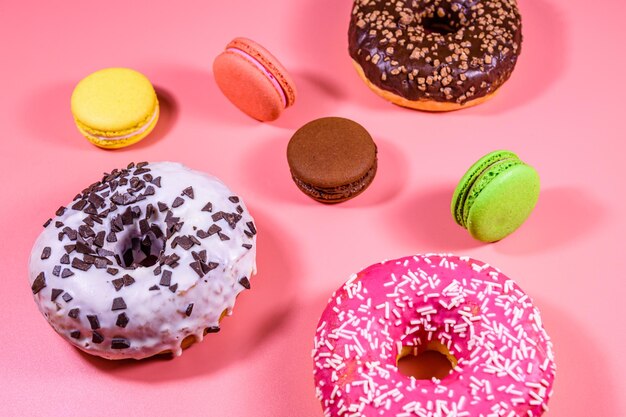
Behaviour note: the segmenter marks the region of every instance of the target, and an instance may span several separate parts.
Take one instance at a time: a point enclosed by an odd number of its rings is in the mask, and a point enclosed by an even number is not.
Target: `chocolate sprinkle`
[[[46,246],[43,250],[41,255],[41,259],[44,260],[49,258],[51,254],[51,248]]]
[[[58,296],[62,294],[64,290],[60,289],[53,288],[51,294],[51,301],[53,301],[54,302]]]
[[[231,240],[230,239],[227,235],[226,235],[223,233],[219,232],[218,235],[221,241]]]
[[[191,315],[194,305],[195,304],[191,303],[187,306],[185,313],[188,318]]]
[[[87,318],[90,324],[92,330],[96,330],[100,328],[100,324],[97,315],[87,315]]]
[[[59,207],[55,213],[58,216],[62,216],[65,212],[66,208],[64,206],[60,206],[62,207]]]
[[[110,267],[108,268],[107,269],[107,273],[109,273],[111,275],[116,275],[119,271],[119,269]]]
[[[250,282],[248,278],[244,276],[239,280],[239,284],[243,286],[244,288],[249,290],[251,287]]]
[[[175,293],[178,287],[178,283],[175,284],[169,287],[169,290],[173,293]]]
[[[240,200],[239,197],[235,196],[230,196],[229,199],[232,203],[239,203]]]
[[[251,244],[242,244],[242,248],[243,247],[249,250],[250,248],[251,250],[252,246]]]
[[[246,224],[253,235],[256,235],[257,233],[257,231],[253,222],[251,221],[249,222],[246,223]]]
[[[214,224],[210,226],[207,232],[208,234],[208,236],[210,236],[221,231],[222,230],[221,227],[215,224]]]
[[[75,319],[78,317],[80,309],[78,308],[74,308],[70,310],[68,314],[69,317]]]
[[[98,332],[94,331],[92,334],[92,342],[96,344],[99,344],[103,342],[104,341],[104,337],[100,334]]]
[[[124,282],[123,278],[119,278],[111,281],[111,282],[114,286],[116,291],[118,291],[124,286]]]
[[[172,272],[168,270],[166,270],[162,272],[161,278],[159,284],[159,285],[164,286],[170,286]]]
[[[116,323],[116,326],[123,328],[125,328],[127,325],[129,321],[129,319],[127,315],[123,312],[118,315]]]
[[[92,265],[83,261],[78,258],[74,258],[72,261],[71,266],[77,269],[84,271],[86,271],[90,269]]]
[[[159,286],[155,285],[153,285],[153,286],[149,288],[149,291],[159,290],[160,289]]]
[[[119,310],[123,310],[127,308],[126,304],[123,298],[122,297],[118,297],[113,300],[113,301],[111,310],[114,311]]]
[[[184,203],[184,199],[180,198],[181,197],[176,197],[176,198],[172,204],[172,207],[175,208],[176,208],[180,206]]]
[[[61,274],[61,278],[67,278],[74,275],[74,274],[75,273],[68,268],[63,269],[63,270]]]
[[[59,265],[55,265],[53,269],[52,275],[57,276],[57,277],[60,276],[61,268],[61,266]]]
[[[60,263],[63,264],[68,264],[70,263],[70,259],[68,254],[64,254],[60,259]]]
[[[125,349],[130,347],[130,341],[124,338],[120,337],[114,337],[112,340],[111,348],[114,349]]]
[[[71,337],[75,339],[79,339],[81,336],[81,335],[80,331],[76,330],[77,331],[72,331],[70,334]]]
[[[192,199],[194,199],[194,192],[192,187],[190,186],[186,188],[182,191],[182,194],[187,196]]]
[[[212,327],[207,327],[205,330],[206,333],[216,333],[220,331],[221,330],[219,326],[210,326]]]
[[[68,245],[65,245],[64,248],[67,254],[69,254],[76,250],[77,246],[78,245],[72,244]]]
[[[127,274],[126,274],[122,277],[123,279],[124,286],[128,286],[132,285],[135,281],[135,279],[131,276]]]
[[[213,203],[209,202],[201,209],[201,211],[212,212],[212,204]]]
[[[36,294],[42,290],[46,285],[45,276],[43,272],[41,272],[36,278],[33,283],[31,287],[33,294]]]
[[[52,222],[52,220],[50,217],[43,225],[44,229],[45,228]]]
[[[74,298],[69,294],[70,293],[65,292],[62,297],[65,302],[68,303]]]

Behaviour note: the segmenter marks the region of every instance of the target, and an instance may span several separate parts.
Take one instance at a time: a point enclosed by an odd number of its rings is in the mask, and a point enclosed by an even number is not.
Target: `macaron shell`
[[[293,176],[301,181],[314,187],[323,188],[333,188],[357,182],[364,178],[375,165],[377,160],[377,148],[368,131],[357,123],[350,120],[336,117],[327,117],[310,122],[298,129],[288,144],[287,153],[288,162]]]
[[[213,72],[217,85],[222,92],[236,107],[249,116],[260,121],[272,121],[277,119],[284,109],[280,94],[264,73],[252,63],[234,52],[225,51],[216,58],[213,64]]]
[[[297,94],[295,84],[293,80],[286,69],[277,58],[261,45],[248,38],[239,37],[230,42],[226,48],[236,48],[244,52],[253,57],[262,64],[264,68],[272,74],[281,86],[286,96],[288,107],[294,104],[296,99]]]
[[[484,156],[471,166],[460,180],[453,194],[451,202],[451,212],[457,224],[464,226],[463,219],[463,207],[470,189],[478,177],[491,165],[505,159],[515,158],[519,159],[517,155],[512,152],[503,150],[501,151],[494,151]]]
[[[86,131],[92,135],[105,136],[121,136],[129,134],[145,125],[151,118],[158,106],[157,96],[151,82],[142,74],[129,68],[107,68],[91,74],[79,82],[73,92],[71,99],[71,110],[77,124],[81,131]]]
[[[475,238],[484,242],[495,242],[509,235],[521,226],[531,213],[538,201],[540,186],[539,176],[535,169],[525,164],[519,164],[508,169],[491,180],[474,199],[467,216],[466,226],[470,234]]]
[[[91,133],[84,130],[79,126],[78,127],[79,131],[94,145],[106,149],[117,149],[129,146],[140,141],[150,134],[156,125],[159,117],[160,111],[159,107],[157,106],[155,115],[150,124],[145,130],[138,134],[125,139],[117,139],[105,140],[99,137],[94,137]],[[140,126],[137,130],[141,130]]]

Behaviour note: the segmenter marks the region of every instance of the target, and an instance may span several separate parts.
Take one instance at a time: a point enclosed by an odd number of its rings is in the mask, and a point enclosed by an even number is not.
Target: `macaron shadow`
[[[120,152],[146,149],[160,141],[170,133],[179,117],[179,105],[174,95],[168,90],[155,84],[154,88],[159,102],[159,118],[152,132],[136,144],[127,147],[116,149],[111,149],[112,152]]]
[[[485,244],[473,239],[466,230],[456,224],[450,210],[451,200],[456,184],[441,184],[422,189],[396,205],[393,212],[385,216],[396,234],[397,238],[403,240],[411,247],[418,245],[427,247],[429,251],[461,251],[479,247]]]
[[[321,74],[317,74],[309,72],[290,71],[298,92],[297,99],[293,105],[285,110],[281,116],[276,120],[269,123],[274,126],[286,129],[294,130],[311,121],[318,118],[334,114],[344,94],[335,82]]]
[[[545,189],[541,191],[537,205],[526,222],[514,233],[497,243],[495,249],[499,252],[507,254],[523,255],[543,252],[576,242],[597,229],[604,220],[607,213],[607,208],[603,206],[583,189],[565,186]]]
[[[122,380],[135,380],[152,383],[190,378],[215,373],[234,364],[245,361],[280,330],[293,312],[296,293],[295,277],[299,261],[290,248],[294,246],[294,239],[272,219],[254,207],[249,207],[258,229],[257,251],[257,260],[258,274],[251,278],[251,289],[241,293],[237,299],[232,316],[225,317],[221,323],[220,333],[206,335],[202,342],[196,343],[184,351],[181,357],[175,358],[168,354],[137,361],[132,359],[113,361],[90,355],[77,349],[73,349],[78,356],[97,369]]]

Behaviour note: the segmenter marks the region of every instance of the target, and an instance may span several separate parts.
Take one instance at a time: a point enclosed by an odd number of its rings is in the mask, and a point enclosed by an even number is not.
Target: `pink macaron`
[[[238,108],[251,117],[260,121],[272,121],[277,119],[286,108],[294,104],[296,96],[296,89],[293,81],[284,67],[272,54],[259,44],[247,38],[236,38],[227,45],[224,52],[218,55],[214,61],[213,66],[214,76],[218,86],[224,95]]]

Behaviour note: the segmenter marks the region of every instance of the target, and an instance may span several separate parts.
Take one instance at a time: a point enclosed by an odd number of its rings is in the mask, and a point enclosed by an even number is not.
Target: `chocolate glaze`
[[[522,48],[521,19],[515,0],[355,0],[349,31],[349,51],[351,56],[362,68],[367,78],[378,87],[410,100],[432,100],[440,102],[455,102],[459,104],[493,93],[510,77]]]

